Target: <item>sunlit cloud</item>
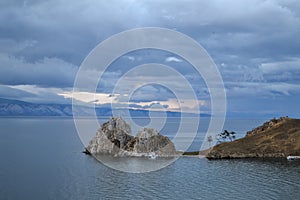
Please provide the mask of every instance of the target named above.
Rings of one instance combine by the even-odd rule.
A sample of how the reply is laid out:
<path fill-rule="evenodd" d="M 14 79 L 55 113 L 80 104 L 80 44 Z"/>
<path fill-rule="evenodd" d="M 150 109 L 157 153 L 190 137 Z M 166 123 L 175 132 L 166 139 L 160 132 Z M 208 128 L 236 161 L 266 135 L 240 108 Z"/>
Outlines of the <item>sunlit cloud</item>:
<path fill-rule="evenodd" d="M 161 101 L 157 100 L 143 102 L 143 101 L 138 102 L 126 101 L 122 101 L 122 98 L 118 98 L 122 95 L 120 94 L 113 94 L 101 93 L 79 92 L 65 92 L 57 94 L 65 98 L 74 99 L 88 104 L 93 105 L 101 106 L 109 104 L 116 109 L 134 109 L 154 111 L 168 111 L 181 112 L 184 105 L 184 110 L 190 113 L 199 113 L 199 108 L 207 105 L 206 101 L 202 100 L 198 100 L 186 99 L 179 101 L 177 99 L 171 98 L 170 99 Z"/>

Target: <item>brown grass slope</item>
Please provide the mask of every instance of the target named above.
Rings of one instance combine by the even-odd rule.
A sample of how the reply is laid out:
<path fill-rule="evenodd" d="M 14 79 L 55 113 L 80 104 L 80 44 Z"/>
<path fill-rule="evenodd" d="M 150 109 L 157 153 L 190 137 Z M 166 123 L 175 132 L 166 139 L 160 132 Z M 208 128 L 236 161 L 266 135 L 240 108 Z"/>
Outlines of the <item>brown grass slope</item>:
<path fill-rule="evenodd" d="M 285 157 L 289 155 L 300 155 L 300 119 L 283 118 L 284 119 L 271 126 L 267 127 L 266 129 L 262 129 L 259 133 L 253 134 L 249 134 L 245 137 L 231 142 L 227 142 L 217 145 L 208 153 L 207 158 L 211 159 L 234 158 L 247 158 L 264 157 L 262 158 L 271 157 Z"/>

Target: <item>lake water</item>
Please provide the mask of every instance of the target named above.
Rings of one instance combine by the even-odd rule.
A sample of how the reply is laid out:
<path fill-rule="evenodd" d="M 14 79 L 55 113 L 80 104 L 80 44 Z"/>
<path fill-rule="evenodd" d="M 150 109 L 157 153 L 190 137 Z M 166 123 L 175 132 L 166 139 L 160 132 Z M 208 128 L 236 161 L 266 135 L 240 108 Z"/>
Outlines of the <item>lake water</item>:
<path fill-rule="evenodd" d="M 272 159 L 224 160 L 210 161 L 204 158 L 192 157 L 182 157 L 170 165 L 160 170 L 148 173 L 133 174 L 114 170 L 103 165 L 93 158 L 80 152 L 85 148 L 77 135 L 73 120 L 69 119 L 25 119 L 13 118 L 7 119 L 1 118 L 0 123 L 0 199 L 107 199 L 300 199 L 300 161 L 287 161 L 283 159 Z M 230 120 L 226 122 L 225 128 L 236 131 L 240 134 L 262 123 L 264 120 L 252 120 Z M 196 150 L 198 146 L 196 141 L 191 148 Z"/>

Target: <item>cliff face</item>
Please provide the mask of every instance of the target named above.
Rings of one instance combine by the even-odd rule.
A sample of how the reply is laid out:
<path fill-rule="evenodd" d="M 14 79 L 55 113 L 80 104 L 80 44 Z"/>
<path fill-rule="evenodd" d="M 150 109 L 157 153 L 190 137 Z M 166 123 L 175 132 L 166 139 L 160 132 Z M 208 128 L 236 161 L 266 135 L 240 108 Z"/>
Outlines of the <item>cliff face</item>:
<path fill-rule="evenodd" d="M 213 147 L 209 153 L 208 152 L 207 158 L 211 159 L 232 158 L 243 158 L 266 157 L 286 157 L 289 155 L 300 155 L 300 119 L 293 119 L 285 117 L 278 119 L 273 119 L 256 128 L 251 131 L 249 131 L 245 137 L 235 141 L 222 143 Z"/>
<path fill-rule="evenodd" d="M 155 152 L 157 156 L 175 156 L 176 152 L 174 145 L 167 137 L 163 136 L 153 129 L 144 128 L 137 133 L 136 137 L 132 136 L 130 127 L 122 118 L 118 117 L 116 118 L 112 118 L 107 122 L 102 125 L 97 132 L 95 137 L 91 140 L 87 148 L 86 148 L 88 152 L 95 155 L 100 154 L 110 154 L 116 156 L 148 156 L 149 153 Z"/>
<path fill-rule="evenodd" d="M 155 152 L 159 155 L 175 155 L 176 150 L 175 149 L 174 145 L 169 138 L 162 135 L 155 131 L 157 130 L 144 128 L 137 133 L 135 140 L 135 144 L 133 150 L 133 151 L 138 153 L 151 152 Z"/>

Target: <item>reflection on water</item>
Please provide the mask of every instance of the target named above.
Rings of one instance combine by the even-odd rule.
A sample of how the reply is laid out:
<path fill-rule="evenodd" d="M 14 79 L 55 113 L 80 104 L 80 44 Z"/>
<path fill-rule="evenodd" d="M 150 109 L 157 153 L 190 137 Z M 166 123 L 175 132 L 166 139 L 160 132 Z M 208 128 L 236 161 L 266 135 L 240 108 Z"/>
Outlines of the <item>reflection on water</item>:
<path fill-rule="evenodd" d="M 81 153 L 84 147 L 78 137 L 72 120 L 50 119 L 0 119 L 0 199 L 70 199 L 74 200 L 89 199 L 246 199 L 300 199 L 300 161 L 288 161 L 284 159 L 208 160 L 204 158 L 190 157 L 182 157 L 166 167 L 160 170 L 148 173 L 127 173 L 115 170 L 105 166 L 92 157 Z M 125 165 L 138 168 L 141 162 L 150 165 L 161 160 L 154 160 L 142 159 L 137 160 L 133 159 Z M 122 158 L 116 160 L 116 164 L 123 164 Z M 231 124 L 238 123 L 234 120 Z M 249 120 L 249 124 L 255 124 Z"/>
<path fill-rule="evenodd" d="M 158 170 L 167 166 L 176 160 L 179 157 L 175 157 L 165 158 L 157 157 L 156 159 L 152 159 L 145 157 L 114 157 L 107 155 L 97 155 L 99 156 L 95 157 L 97 160 L 107 166 L 116 170 L 133 173 L 142 173 L 154 171 Z"/>

